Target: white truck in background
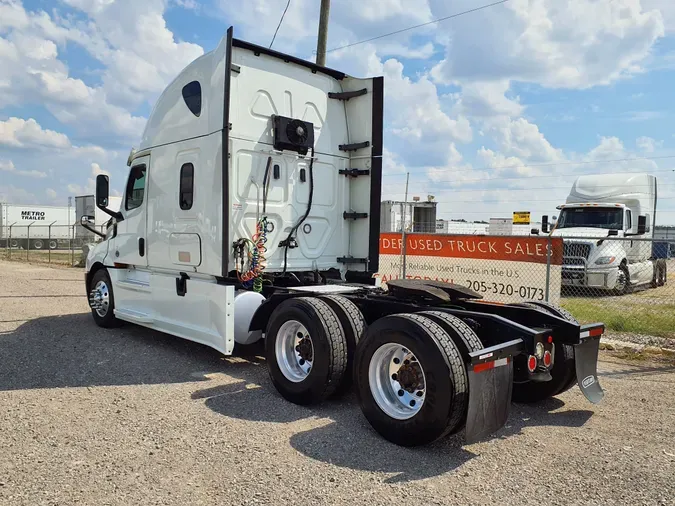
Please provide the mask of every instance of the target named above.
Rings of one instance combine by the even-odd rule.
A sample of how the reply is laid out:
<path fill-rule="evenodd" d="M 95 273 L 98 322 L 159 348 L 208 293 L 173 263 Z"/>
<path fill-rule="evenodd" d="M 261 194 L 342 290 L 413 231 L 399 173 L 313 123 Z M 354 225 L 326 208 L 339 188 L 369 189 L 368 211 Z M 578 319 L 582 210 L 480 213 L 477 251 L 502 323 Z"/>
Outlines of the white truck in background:
<path fill-rule="evenodd" d="M 550 235 L 563 238 L 563 259 L 562 280 L 563 286 L 576 286 L 624 294 L 637 287 L 660 286 L 666 284 L 667 270 L 666 261 L 652 242 L 656 219 L 657 195 L 657 180 L 655 176 L 647 174 L 580 175 L 574 183 L 564 205 L 556 207 L 561 211 Z"/>
<path fill-rule="evenodd" d="M 0 203 L 0 248 L 10 248 L 33 249 L 37 250 L 46 249 L 57 249 L 61 247 L 67 247 L 69 239 L 72 237 L 75 220 L 75 209 L 67 206 L 53 206 Z"/>

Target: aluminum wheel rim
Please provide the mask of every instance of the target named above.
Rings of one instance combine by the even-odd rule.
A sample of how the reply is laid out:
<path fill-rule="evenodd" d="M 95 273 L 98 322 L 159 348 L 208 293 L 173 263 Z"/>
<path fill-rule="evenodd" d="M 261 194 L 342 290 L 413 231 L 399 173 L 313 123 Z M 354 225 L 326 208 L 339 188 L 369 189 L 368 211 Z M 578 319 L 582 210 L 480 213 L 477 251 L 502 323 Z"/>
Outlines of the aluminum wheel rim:
<path fill-rule="evenodd" d="M 100 280 L 95 286 L 94 292 L 92 297 L 96 312 L 100 317 L 105 317 L 108 312 L 109 308 L 110 300 L 109 289 L 105 281 Z"/>
<path fill-rule="evenodd" d="M 426 390 L 426 378 L 421 364 L 413 353 L 401 344 L 393 343 L 386 343 L 376 350 L 369 363 L 369 384 L 372 396 L 377 404 L 389 417 L 399 420 L 407 420 L 416 415 L 424 405 Z M 409 380 L 410 376 L 409 369 L 414 369 L 413 375 L 417 378 L 412 384 Z"/>
<path fill-rule="evenodd" d="M 275 347 L 275 353 L 278 366 L 283 375 L 290 381 L 298 383 L 306 379 L 312 369 L 314 354 L 313 342 L 309 333 L 305 326 L 295 320 L 289 320 L 282 325 L 278 332 Z"/>

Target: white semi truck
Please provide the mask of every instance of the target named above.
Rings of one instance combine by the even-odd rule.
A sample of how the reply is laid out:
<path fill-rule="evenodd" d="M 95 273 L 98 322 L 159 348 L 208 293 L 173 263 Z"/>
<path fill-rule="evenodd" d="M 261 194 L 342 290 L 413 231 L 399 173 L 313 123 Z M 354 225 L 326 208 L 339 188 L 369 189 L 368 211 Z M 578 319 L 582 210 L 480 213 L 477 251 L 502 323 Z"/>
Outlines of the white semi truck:
<path fill-rule="evenodd" d="M 563 259 L 562 280 L 563 286 L 576 286 L 624 294 L 638 287 L 657 287 L 667 283 L 667 262 L 654 246 L 652 239 L 656 221 L 657 203 L 657 178 L 648 174 L 605 174 L 580 176 L 574 183 L 564 205 L 558 206 L 560 213 L 551 235 L 563 238 Z"/>
<path fill-rule="evenodd" d="M 73 238 L 73 227 L 75 223 L 75 209 L 67 206 L 53 206 L 0 203 L 0 247 L 42 250 L 55 249 L 62 247 L 68 247 L 68 241 Z"/>
<path fill-rule="evenodd" d="M 229 356 L 236 347 L 263 339 L 271 382 L 284 398 L 296 404 L 313 404 L 347 391 L 353 382 L 363 414 L 379 434 L 398 445 L 420 445 L 464 429 L 468 442 L 484 438 L 505 424 L 512 399 L 533 403 L 577 386 L 592 403 L 603 397 L 595 369 L 603 323 L 582 326 L 562 310 L 545 303 L 491 304 L 464 287 L 433 281 L 391 280 L 385 289 L 374 285 L 379 256 L 380 195 L 382 173 L 384 78 L 361 79 L 234 38 L 231 27 L 219 45 L 187 66 L 163 92 L 151 112 L 138 150 L 130 151 L 128 178 L 119 211 L 109 209 L 109 177 L 99 174 L 96 183 L 96 204 L 113 218 L 103 240 L 89 251 L 84 278 L 94 321 L 103 328 L 129 322 L 201 343 Z"/>

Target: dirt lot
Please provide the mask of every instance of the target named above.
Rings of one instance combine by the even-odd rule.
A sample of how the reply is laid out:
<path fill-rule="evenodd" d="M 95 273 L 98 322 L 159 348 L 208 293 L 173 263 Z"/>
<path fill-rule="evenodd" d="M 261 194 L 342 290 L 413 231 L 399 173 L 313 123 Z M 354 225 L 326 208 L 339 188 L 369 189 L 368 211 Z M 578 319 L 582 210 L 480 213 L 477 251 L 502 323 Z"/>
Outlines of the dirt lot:
<path fill-rule="evenodd" d="M 115 332 L 98 329 L 88 313 L 80 269 L 51 269 L 0 260 L 0 504 L 23 505 L 52 504 L 312 504 L 401 504 L 416 505 L 439 504 L 675 504 L 675 365 L 601 355 L 600 371 L 607 398 L 598 407 L 587 403 L 577 388 L 540 406 L 513 405 L 508 425 L 489 442 L 463 446 L 458 437 L 427 448 L 405 449 L 388 444 L 369 428 L 352 396 L 310 410 L 283 402 L 268 382 L 265 362 L 258 358 L 225 358 L 202 346 L 129 325 Z"/>

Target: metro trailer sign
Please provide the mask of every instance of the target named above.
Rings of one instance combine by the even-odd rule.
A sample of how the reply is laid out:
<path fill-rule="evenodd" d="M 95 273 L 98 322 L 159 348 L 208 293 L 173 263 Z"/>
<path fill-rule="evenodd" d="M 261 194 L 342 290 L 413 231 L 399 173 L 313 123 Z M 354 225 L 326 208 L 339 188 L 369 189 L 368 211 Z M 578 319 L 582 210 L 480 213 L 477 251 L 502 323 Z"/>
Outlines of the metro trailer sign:
<path fill-rule="evenodd" d="M 40 221 L 44 221 L 45 219 L 45 212 L 43 211 L 33 211 L 27 210 L 29 211 L 21 211 L 21 220 Z"/>

